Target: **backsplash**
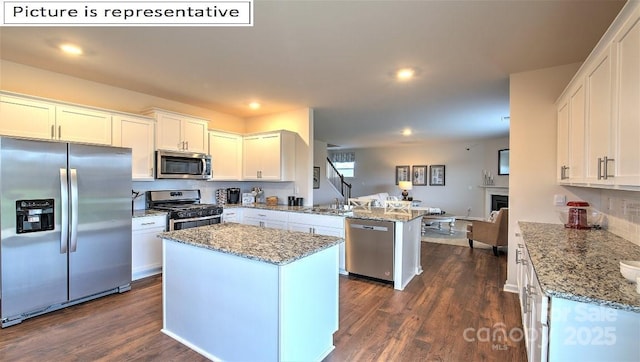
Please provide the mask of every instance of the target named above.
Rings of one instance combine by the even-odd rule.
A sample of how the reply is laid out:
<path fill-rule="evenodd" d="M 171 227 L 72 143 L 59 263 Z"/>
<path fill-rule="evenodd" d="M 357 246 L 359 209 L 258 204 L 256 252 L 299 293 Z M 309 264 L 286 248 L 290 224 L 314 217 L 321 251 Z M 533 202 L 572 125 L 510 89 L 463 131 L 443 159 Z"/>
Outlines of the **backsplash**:
<path fill-rule="evenodd" d="M 640 245 L 640 192 L 609 190 L 603 190 L 601 197 L 602 210 L 607 216 L 607 227 L 608 231 L 625 239 L 637 245 Z"/>

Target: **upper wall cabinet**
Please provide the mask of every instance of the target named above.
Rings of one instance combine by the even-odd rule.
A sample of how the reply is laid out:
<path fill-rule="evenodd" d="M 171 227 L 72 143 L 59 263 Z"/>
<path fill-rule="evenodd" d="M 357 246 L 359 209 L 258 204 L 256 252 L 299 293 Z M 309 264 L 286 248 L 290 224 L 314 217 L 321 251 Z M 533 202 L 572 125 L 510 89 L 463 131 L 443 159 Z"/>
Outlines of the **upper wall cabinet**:
<path fill-rule="evenodd" d="M 640 185 L 640 2 L 628 2 L 598 45 L 560 97 L 557 104 L 558 114 L 558 176 L 559 183 L 570 185 L 637 190 Z"/>
<path fill-rule="evenodd" d="M 243 140 L 243 180 L 290 181 L 295 180 L 295 154 L 296 134 L 288 131 L 278 131 L 269 133 L 245 136 Z"/>
<path fill-rule="evenodd" d="M 132 149 L 132 180 L 137 181 L 154 181 L 154 144 L 155 124 L 155 120 L 145 117 L 139 117 L 131 115 L 113 115 L 113 127 L 112 145 L 122 147 L 128 147 Z"/>
<path fill-rule="evenodd" d="M 615 65 L 611 45 L 604 51 L 593 58 L 586 68 L 586 82 L 588 94 L 587 102 L 586 147 L 585 165 L 586 183 L 608 183 L 613 179 L 609 178 L 614 159 L 613 148 L 615 141 L 612 137 L 615 124 L 612 104 L 613 104 L 614 89 L 613 84 Z"/>
<path fill-rule="evenodd" d="M 156 141 L 156 149 L 187 151 L 203 153 L 208 153 L 208 121 L 181 114 L 154 108 L 144 113 L 153 117 L 157 120 Z"/>
<path fill-rule="evenodd" d="M 558 181 L 561 183 L 575 183 L 584 181 L 584 151 L 585 119 L 585 88 L 583 83 L 576 83 L 559 102 L 557 114 L 558 120 Z"/>
<path fill-rule="evenodd" d="M 640 186 L 640 8 L 638 8 L 631 19 L 625 23 L 614 39 L 614 48 L 617 52 L 617 64 L 615 81 L 617 93 L 615 99 L 614 107 L 617 112 L 615 119 L 616 123 L 613 129 L 613 137 L 615 141 L 613 170 L 608 172 L 615 175 L 614 180 L 617 185 L 628 186 Z"/>
<path fill-rule="evenodd" d="M 63 105 L 24 97 L 2 94 L 0 98 L 0 133 L 5 135 L 31 138 L 61 140 L 65 141 L 111 145 L 111 113 L 88 108 Z"/>
<path fill-rule="evenodd" d="M 86 142 L 98 144 L 111 145 L 111 113 L 78 107 L 66 106 L 56 106 L 56 125 L 57 139 L 74 142 Z"/>
<path fill-rule="evenodd" d="M 55 126 L 55 104 L 45 102 L 26 99 L 18 97 L 4 95 L 0 95 L 0 131 L 3 135 L 21 137 L 44 139 L 53 139 Z"/>
<path fill-rule="evenodd" d="M 223 180 L 236 181 L 242 179 L 242 160 L 243 138 L 241 135 L 234 134 L 216 131 L 209 131 L 209 153 L 212 158 L 212 163 L 213 173 L 212 180 L 216 181 Z"/>

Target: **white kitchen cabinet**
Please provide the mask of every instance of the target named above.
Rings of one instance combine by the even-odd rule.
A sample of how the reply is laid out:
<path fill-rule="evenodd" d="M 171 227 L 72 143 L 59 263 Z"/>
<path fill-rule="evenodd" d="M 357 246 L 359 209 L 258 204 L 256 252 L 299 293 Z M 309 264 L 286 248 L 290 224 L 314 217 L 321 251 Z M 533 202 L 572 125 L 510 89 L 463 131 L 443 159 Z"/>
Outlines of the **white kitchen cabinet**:
<path fill-rule="evenodd" d="M 613 150 L 612 128 L 614 124 L 612 102 L 613 104 L 614 78 L 613 73 L 615 69 L 612 57 L 612 48 L 608 47 L 602 53 L 590 60 L 586 70 L 587 101 L 586 106 L 586 143 L 585 172 L 586 176 L 585 181 L 589 183 L 611 183 L 607 175 L 614 157 Z"/>
<path fill-rule="evenodd" d="M 94 109 L 54 103 L 32 98 L 3 94 L 0 98 L 0 133 L 5 135 L 31 138 L 60 140 L 74 142 L 108 145 L 111 145 L 111 113 Z"/>
<path fill-rule="evenodd" d="M 0 95 L 0 131 L 1 135 L 42 139 L 52 139 L 55 125 L 55 104 L 37 100 L 32 100 L 24 98 L 7 95 Z"/>
<path fill-rule="evenodd" d="M 96 144 L 111 145 L 112 127 L 112 113 L 79 107 L 67 106 L 56 106 L 56 125 L 55 129 L 56 135 L 56 139 L 73 142 L 91 143 Z"/>
<path fill-rule="evenodd" d="M 112 125 L 113 134 L 112 139 L 112 145 L 120 147 L 128 147 L 132 149 L 132 179 L 135 181 L 154 181 L 154 145 L 155 123 L 153 119 L 145 117 L 129 115 L 121 115 L 117 114 L 113 116 Z"/>
<path fill-rule="evenodd" d="M 311 214 L 294 213 L 289 213 L 288 226 L 289 231 L 294 231 L 305 232 L 313 234 L 332 236 L 343 238 L 345 237 L 344 220 L 344 216 L 338 216 Z M 345 267 L 345 243 L 339 243 L 339 271 L 343 274 L 347 274 Z"/>
<path fill-rule="evenodd" d="M 162 273 L 162 241 L 157 235 L 165 230 L 167 221 L 167 215 L 155 215 L 153 216 L 137 217 L 132 219 L 132 280 L 137 280 L 152 275 Z"/>
<path fill-rule="evenodd" d="M 564 184 L 584 182 L 585 138 L 585 101 L 586 97 L 585 92 L 584 82 L 579 82 L 573 85 L 557 103 L 557 165 L 558 169 L 557 178 L 558 182 Z"/>
<path fill-rule="evenodd" d="M 243 140 L 243 180 L 292 181 L 295 179 L 295 161 L 296 133 L 285 131 L 278 131 L 264 134 L 245 136 Z"/>
<path fill-rule="evenodd" d="M 287 212 L 276 211 L 260 209 L 245 208 L 242 212 L 242 223 L 245 224 L 263 227 L 287 230 L 288 214 Z"/>
<path fill-rule="evenodd" d="M 617 34 L 613 42 L 613 47 L 617 55 L 616 77 L 615 79 L 617 92 L 614 105 L 616 111 L 615 122 L 613 129 L 615 143 L 613 172 L 615 185 L 624 186 L 640 186 L 640 135 L 640 8 L 638 8 Z"/>
<path fill-rule="evenodd" d="M 144 113 L 153 117 L 157 120 L 156 139 L 156 148 L 166 150 L 174 150 L 204 153 L 208 153 L 208 121 L 181 114 L 153 108 Z"/>
<path fill-rule="evenodd" d="M 569 167 L 569 106 L 568 97 L 564 97 L 558 102 L 557 119 L 557 181 L 560 183 L 564 183 L 569 177 L 568 169 Z"/>
<path fill-rule="evenodd" d="M 583 182 L 585 174 L 585 94 L 584 82 L 579 82 L 570 90 L 569 97 L 569 162 L 568 174 L 570 182 Z"/>
<path fill-rule="evenodd" d="M 517 279 L 525 344 L 529 361 L 547 361 L 548 343 L 548 308 L 549 298 L 545 296 L 541 288 L 527 250 L 521 237 L 519 231 L 516 232 L 517 247 L 516 251 Z"/>
<path fill-rule="evenodd" d="M 231 208 L 223 208 L 222 221 L 224 223 L 229 222 L 240 223 L 242 220 L 242 208 L 239 208 L 233 207 Z"/>
<path fill-rule="evenodd" d="M 582 302 L 546 295 L 541 286 L 533 265 L 520 235 L 516 232 L 518 247 L 516 252 L 517 272 L 522 320 L 528 359 L 533 362 L 541 361 L 558 362 L 571 360 L 592 361 L 636 361 L 640 355 L 637 342 L 640 314 L 607 306 Z"/>
<path fill-rule="evenodd" d="M 558 108 L 558 182 L 562 184 L 603 188 L 638 190 L 640 186 L 640 97 L 640 5 L 631 1 L 623 10 L 562 94 L 557 104 Z"/>
<path fill-rule="evenodd" d="M 216 131 L 209 131 L 209 153 L 212 157 L 213 169 L 213 173 L 212 180 L 241 180 L 242 176 L 242 159 L 243 137 L 240 135 Z"/>

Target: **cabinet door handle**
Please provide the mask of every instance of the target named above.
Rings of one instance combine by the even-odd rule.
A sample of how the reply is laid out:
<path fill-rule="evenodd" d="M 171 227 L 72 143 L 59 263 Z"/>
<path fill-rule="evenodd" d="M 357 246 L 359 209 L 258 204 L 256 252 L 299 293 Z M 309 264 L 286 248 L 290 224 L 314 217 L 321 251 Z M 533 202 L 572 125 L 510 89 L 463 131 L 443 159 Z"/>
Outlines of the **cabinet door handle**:
<path fill-rule="evenodd" d="M 55 129 L 54 125 L 51 125 L 51 139 L 54 139 L 55 137 Z"/>
<path fill-rule="evenodd" d="M 568 174 L 567 170 L 568 171 L 569 168 L 570 167 L 562 165 L 560 171 L 560 179 L 562 180 L 567 179 L 569 178 Z"/>
<path fill-rule="evenodd" d="M 145 222 L 147 223 L 142 223 L 139 225 L 144 226 L 151 225 L 155 225 L 155 222 Z"/>
<path fill-rule="evenodd" d="M 523 302 L 523 314 L 527 314 L 530 312 L 529 305 L 529 298 L 528 289 L 525 287 L 523 287 L 525 296 Z"/>
<path fill-rule="evenodd" d="M 516 264 L 520 264 L 521 263 L 520 254 L 521 250 L 520 249 L 516 249 L 515 260 Z"/>
<path fill-rule="evenodd" d="M 186 147 L 185 150 L 189 150 L 189 141 L 186 141 L 185 143 Z"/>
<path fill-rule="evenodd" d="M 62 139 L 61 132 L 61 126 L 58 126 L 58 139 Z"/>
<path fill-rule="evenodd" d="M 608 163 L 611 161 L 615 161 L 615 159 L 609 159 L 606 155 L 603 160 L 604 168 L 604 178 L 605 180 L 609 178 L 609 177 L 613 178 L 615 176 L 613 175 L 609 175 L 608 168 Z"/>
<path fill-rule="evenodd" d="M 603 178 L 602 173 L 602 158 L 599 157 L 597 160 L 597 179 L 599 180 Z M 604 178 L 606 178 L 605 176 Z"/>

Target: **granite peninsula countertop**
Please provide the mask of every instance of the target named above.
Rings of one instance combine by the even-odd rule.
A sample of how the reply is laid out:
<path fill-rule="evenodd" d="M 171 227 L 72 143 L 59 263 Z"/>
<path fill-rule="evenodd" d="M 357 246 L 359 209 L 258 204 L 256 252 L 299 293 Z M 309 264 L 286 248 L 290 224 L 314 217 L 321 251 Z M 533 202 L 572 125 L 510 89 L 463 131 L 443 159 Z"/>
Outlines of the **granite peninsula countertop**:
<path fill-rule="evenodd" d="M 623 260 L 640 260 L 640 246 L 634 244 L 604 230 L 585 230 L 567 229 L 563 225 L 527 222 L 519 222 L 523 239 L 542 289 L 547 296 L 594 304 L 640 313 L 640 295 L 635 290 L 635 284 L 625 279 L 620 273 L 619 262 Z"/>
<path fill-rule="evenodd" d="M 258 204 L 246 205 L 238 204 L 236 205 L 224 205 L 223 208 L 249 208 L 298 213 L 338 216 L 349 218 L 353 218 L 375 220 L 383 221 L 406 222 L 423 216 L 424 215 L 429 215 L 427 211 L 423 210 L 412 210 L 411 214 L 395 212 L 393 213 L 385 213 L 384 208 L 378 207 L 373 207 L 369 209 L 358 209 L 348 210 L 333 209 L 328 206 L 311 207 L 309 206 L 290 206 L 284 205 L 268 206 L 265 204 Z"/>
<path fill-rule="evenodd" d="M 296 232 L 232 223 L 221 223 L 211 225 L 174 231 L 161 233 L 161 238 L 246 258 L 265 262 L 281 266 L 335 245 L 344 242 L 342 238 L 300 232 Z"/>

